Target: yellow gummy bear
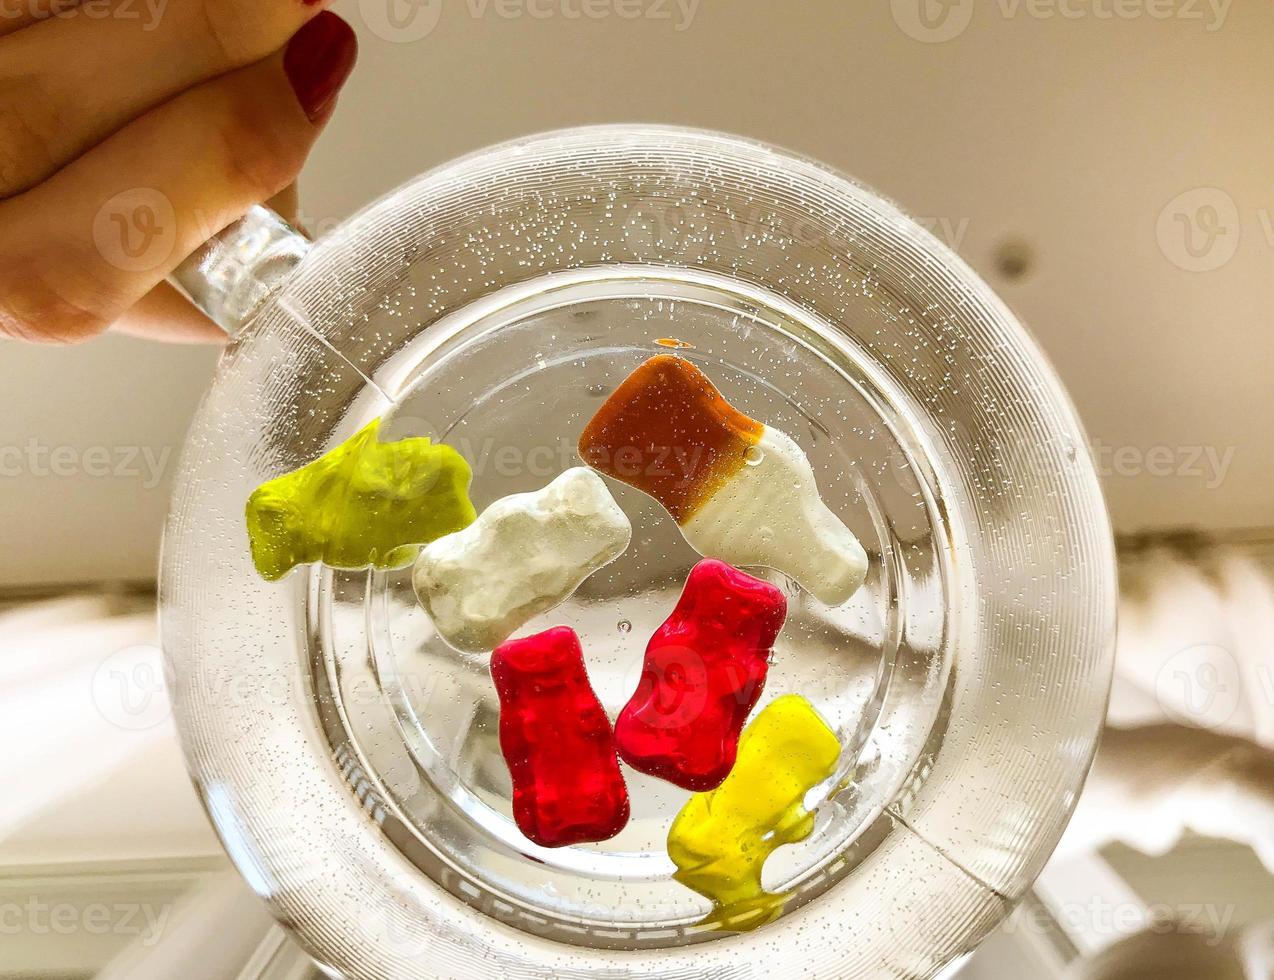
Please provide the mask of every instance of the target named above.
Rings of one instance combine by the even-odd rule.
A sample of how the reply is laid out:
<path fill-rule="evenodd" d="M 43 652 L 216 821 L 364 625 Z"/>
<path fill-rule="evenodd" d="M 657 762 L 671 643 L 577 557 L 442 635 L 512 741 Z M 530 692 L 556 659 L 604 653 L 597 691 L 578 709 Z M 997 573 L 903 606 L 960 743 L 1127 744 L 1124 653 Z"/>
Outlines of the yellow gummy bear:
<path fill-rule="evenodd" d="M 432 443 L 428 438 L 409 438 L 386 444 L 378 441 L 379 418 L 345 442 L 303 468 L 262 484 L 250 497 L 245 511 L 253 561 L 261 576 L 273 582 L 301 563 L 320 562 L 342 569 L 402 567 L 414 561 L 422 545 L 468 526 L 477 516 L 467 494 L 472 475 L 466 460 L 450 446 Z"/>
<path fill-rule="evenodd" d="M 743 732 L 734 769 L 717 789 L 691 797 L 673 822 L 668 839 L 668 852 L 678 869 L 675 879 L 714 902 L 715 909 L 702 923 L 736 931 L 750 931 L 778 918 L 786 895 L 766 893 L 761 884 L 762 867 L 772 852 L 782 845 L 803 841 L 814 829 L 814 816 L 802 804 L 808 791 L 834 774 L 841 750 L 837 737 L 804 697 L 789 694 L 769 704 Z"/>

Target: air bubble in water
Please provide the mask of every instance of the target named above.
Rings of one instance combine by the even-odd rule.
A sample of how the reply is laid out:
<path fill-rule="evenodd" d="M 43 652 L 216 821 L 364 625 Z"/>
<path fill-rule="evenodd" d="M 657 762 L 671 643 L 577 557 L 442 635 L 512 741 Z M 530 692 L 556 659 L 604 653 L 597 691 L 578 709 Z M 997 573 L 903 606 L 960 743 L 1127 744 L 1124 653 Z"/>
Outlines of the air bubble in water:
<path fill-rule="evenodd" d="M 632 629 L 632 622 L 626 619 L 623 619 L 618 622 L 617 627 L 620 633 L 628 634 Z"/>

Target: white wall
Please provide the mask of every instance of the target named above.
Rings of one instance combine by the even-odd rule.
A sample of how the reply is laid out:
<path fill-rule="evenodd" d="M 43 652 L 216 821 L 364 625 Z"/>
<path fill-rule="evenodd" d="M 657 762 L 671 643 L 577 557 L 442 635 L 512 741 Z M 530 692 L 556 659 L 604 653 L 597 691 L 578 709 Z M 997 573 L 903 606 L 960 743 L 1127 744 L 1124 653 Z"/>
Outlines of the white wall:
<path fill-rule="evenodd" d="M 500 16 L 524 8 L 519 0 L 417 0 L 439 18 L 428 37 L 404 44 L 386 40 L 386 3 L 409 14 L 405 0 L 341 0 L 336 6 L 360 28 L 363 58 L 302 183 L 304 217 L 321 228 L 426 167 L 493 141 L 551 127 L 626 119 L 680 123 L 738 131 L 820 157 L 878 187 L 930 223 L 992 282 L 1031 324 L 1061 372 L 1103 453 L 1109 499 L 1121 528 L 1186 523 L 1234 527 L 1273 524 L 1274 443 L 1267 430 L 1274 413 L 1274 334 L 1266 322 L 1274 301 L 1274 196 L 1269 189 L 1268 45 L 1274 37 L 1274 4 L 1232 4 L 1220 29 L 1208 30 L 1219 6 L 1179 3 L 1169 9 L 1205 18 L 1097 17 L 1115 8 L 1108 0 L 1068 3 L 1086 15 L 1065 19 L 1041 0 L 959 0 L 953 16 L 974 10 L 968 29 L 945 44 L 920 43 L 903 31 L 890 13 L 912 2 L 702 0 L 684 31 L 677 1 L 639 0 L 636 10 L 670 10 L 673 20 L 641 19 L 608 18 L 566 18 L 581 0 L 532 0 L 550 18 Z M 157 456 L 176 447 L 212 364 L 210 354 L 106 339 L 77 352 L 0 346 L 0 446 L 147 447 Z M 166 488 L 147 488 L 145 476 L 43 476 L 0 477 L 0 584 L 152 576 Z M 1234 258 L 1210 271 L 1190 273 L 1171 201 L 1200 186 L 1221 189 L 1221 235 L 1203 263 L 1217 264 L 1237 237 Z M 1008 239 L 1029 243 L 1036 268 L 1019 284 L 996 273 L 995 251 Z M 1194 454 L 1197 445 L 1231 461 L 1225 470 Z"/>

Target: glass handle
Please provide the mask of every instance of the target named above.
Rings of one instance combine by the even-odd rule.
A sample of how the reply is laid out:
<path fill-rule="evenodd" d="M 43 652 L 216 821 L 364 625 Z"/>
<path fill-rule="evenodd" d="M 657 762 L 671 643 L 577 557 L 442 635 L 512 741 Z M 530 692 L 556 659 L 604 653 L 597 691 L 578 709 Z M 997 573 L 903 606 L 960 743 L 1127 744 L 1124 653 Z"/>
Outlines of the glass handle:
<path fill-rule="evenodd" d="M 200 247 L 173 272 L 169 280 L 231 337 L 236 336 L 268 298 L 286 281 L 313 244 L 308 238 L 269 209 L 258 205 Z"/>

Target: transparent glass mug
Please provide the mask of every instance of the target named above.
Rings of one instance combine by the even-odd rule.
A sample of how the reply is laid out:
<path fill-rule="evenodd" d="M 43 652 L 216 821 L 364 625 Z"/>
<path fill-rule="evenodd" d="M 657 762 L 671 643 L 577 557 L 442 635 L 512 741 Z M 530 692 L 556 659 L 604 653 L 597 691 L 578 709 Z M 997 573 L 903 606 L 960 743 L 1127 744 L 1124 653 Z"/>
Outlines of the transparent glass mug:
<path fill-rule="evenodd" d="M 228 852 L 254 888 L 318 961 L 349 977 L 930 977 L 969 950 L 1003 918 L 1043 866 L 1068 820 L 1096 747 L 1112 669 L 1114 575 L 1109 527 L 1082 431 L 1057 379 L 1012 315 L 962 261 L 882 198 L 818 164 L 729 136 L 657 127 L 601 127 L 544 135 L 484 151 L 416 178 L 313 246 L 260 208 L 189 261 L 176 278 L 234 336 L 188 438 L 165 539 L 161 613 L 171 692 L 191 771 Z M 759 572 L 789 591 L 789 612 L 762 700 L 799 692 L 834 726 L 845 749 L 838 772 L 805 801 L 818 815 L 809 840 L 778 850 L 765 867 L 766 888 L 786 895 L 784 916 L 749 934 L 705 930 L 706 900 L 673 882 L 664 836 L 686 793 L 628 770 L 633 819 L 615 840 L 548 851 L 529 843 L 513 825 L 486 658 L 458 655 L 441 642 L 411 591 L 410 570 L 349 572 L 305 566 L 276 584 L 261 580 L 250 561 L 243 505 L 258 484 L 301 466 L 382 416 L 382 440 L 426 434 L 460 449 L 474 469 L 474 505 L 540 487 L 571 465 L 579 429 L 627 372 L 674 341 L 745 412 L 792 435 L 809 455 L 826 501 L 865 543 L 872 569 L 866 586 L 840 609 L 823 607 L 777 573 Z M 635 687 L 646 639 L 667 615 L 696 556 L 653 499 L 612 483 L 636 531 L 628 552 L 523 632 L 569 624 L 580 634 L 594 687 L 612 718 Z"/>

